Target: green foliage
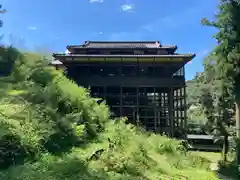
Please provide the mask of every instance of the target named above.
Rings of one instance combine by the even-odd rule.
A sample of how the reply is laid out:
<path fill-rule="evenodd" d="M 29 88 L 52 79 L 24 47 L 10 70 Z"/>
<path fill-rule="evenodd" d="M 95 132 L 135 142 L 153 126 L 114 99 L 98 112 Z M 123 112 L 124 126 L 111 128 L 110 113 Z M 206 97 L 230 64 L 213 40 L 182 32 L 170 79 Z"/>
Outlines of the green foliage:
<path fill-rule="evenodd" d="M 87 164 L 74 156 L 55 157 L 50 155 L 45 155 L 37 163 L 31 164 L 26 164 L 23 166 L 17 166 L 19 167 L 9 169 L 7 172 L 3 173 L 0 174 L 0 179 L 4 179 L 15 180 L 16 178 L 20 180 L 24 180 L 26 179 L 31 180 L 36 179 L 41 180 L 46 179 L 51 180 L 70 179 L 93 180 L 107 179 L 107 176 L 103 173 L 99 172 L 95 172 L 87 167 Z"/>
<path fill-rule="evenodd" d="M 230 108 L 225 106 L 229 105 L 231 102 L 233 105 L 233 100 L 237 101 L 239 81 L 238 79 L 240 66 L 238 61 L 239 57 L 240 48 L 239 43 L 240 33 L 239 14 L 240 0 L 221 0 L 220 3 L 219 8 L 218 6 L 219 11 L 216 16 L 216 20 L 212 22 L 206 19 L 203 19 L 203 24 L 217 28 L 218 32 L 216 33 L 215 37 L 218 43 L 217 47 L 213 51 L 210 57 L 214 62 L 214 67 L 215 68 L 211 67 L 215 72 L 216 87 L 217 95 L 216 93 L 218 104 L 218 109 L 225 108 Z"/>
<path fill-rule="evenodd" d="M 223 79 L 225 78 L 229 80 L 234 80 L 237 76 L 239 72 L 238 60 L 239 44 L 239 35 L 240 31 L 238 30 L 240 29 L 239 22 L 239 7 L 240 5 L 239 0 L 221 0 L 219 5 L 218 7 L 219 11 L 216 16 L 216 20 L 211 22 L 206 19 L 203 19 L 203 24 L 210 26 L 212 26 L 218 29 L 218 31 L 215 37 L 218 42 L 218 46 L 214 49 L 214 53 L 217 58 L 216 59 L 216 64 L 218 71 L 217 70 L 218 77 Z M 232 81 L 228 82 L 232 84 Z"/>
<path fill-rule="evenodd" d="M 64 76 L 63 72 L 59 71 L 47 66 L 48 62 L 44 57 L 28 53 L 26 54 L 21 54 L 14 61 L 14 66 L 12 67 L 11 76 L 0 79 L 0 90 L 5 93 L 0 98 L 0 157 L 2 161 L 0 165 L 4 170 L 0 171 L 0 179 L 7 179 L 11 180 L 16 179 L 22 180 L 29 179 L 47 179 L 51 180 L 66 179 L 87 179 L 91 180 L 104 179 L 127 179 L 131 180 L 160 179 L 179 179 L 183 177 L 194 180 L 198 177 L 213 179 L 217 179 L 207 170 L 209 161 L 187 152 L 181 141 L 179 141 L 162 136 L 147 133 L 140 129 L 132 125 L 126 125 L 125 120 L 117 119 L 113 121 L 109 119 L 109 112 L 108 107 L 104 103 L 98 104 L 95 99 L 91 98 L 88 90 L 78 86 Z M 89 158 L 96 154 L 98 156 L 94 159 Z"/>
<path fill-rule="evenodd" d="M 186 152 L 186 150 L 180 141 L 168 138 L 164 136 L 152 135 L 154 134 L 148 135 L 139 130 L 132 125 L 126 125 L 121 119 L 120 121 L 112 122 L 108 123 L 103 138 L 110 137 L 114 145 L 115 145 L 113 149 L 105 152 L 98 161 L 105 170 L 118 172 L 119 173 L 124 174 L 124 173 L 136 176 L 145 177 L 144 179 L 155 179 L 152 177 L 162 177 L 166 176 L 173 177 L 179 177 L 180 172 L 184 171 L 188 169 L 194 168 L 205 169 L 208 165 L 208 160 L 197 157 Z M 184 174 L 185 177 L 189 177 L 191 179 L 188 174 Z"/>
<path fill-rule="evenodd" d="M 10 74 L 13 68 L 14 64 L 16 60 L 16 59 L 20 58 L 20 54 L 16 49 L 12 47 L 6 48 L 4 46 L 0 46 L 0 76 L 6 76 Z"/>
<path fill-rule="evenodd" d="M 213 86 L 209 83 L 206 83 L 205 78 L 206 78 L 206 74 L 205 71 L 201 73 L 200 73 L 197 75 L 191 80 L 186 82 L 187 88 L 186 87 L 187 96 L 188 112 L 187 110 L 188 122 L 188 130 L 190 134 L 195 134 L 195 133 L 199 134 L 203 134 L 206 133 L 204 129 L 204 125 L 206 124 L 207 120 L 207 118 L 204 113 L 203 105 L 201 104 L 202 92 L 204 92 L 205 89 L 211 89 L 212 87 Z"/>
<path fill-rule="evenodd" d="M 2 14 L 6 12 L 6 9 L 3 9 L 1 3 L 0 6 L 0 14 Z M 0 27 L 4 26 L 3 25 L 3 22 L 0 18 Z M 1 53 L 0 52 L 0 54 L 1 54 Z"/>
<path fill-rule="evenodd" d="M 33 64 L 28 64 L 27 58 L 20 67 L 22 69 L 29 69 L 22 74 L 22 82 L 28 89 L 28 93 L 23 97 L 30 102 L 36 104 L 36 103 L 45 106 L 45 115 L 50 116 L 52 121 L 54 121 L 54 125 L 55 133 L 50 136 L 48 141 L 45 142 L 45 147 L 52 152 L 57 149 L 59 151 L 63 148 L 62 146 L 70 147 L 76 144 L 84 141 L 84 138 L 87 139 L 96 137 L 98 132 L 100 132 L 104 127 L 104 123 L 108 120 L 109 116 L 108 108 L 103 104 L 98 104 L 95 100 L 91 98 L 87 89 L 80 88 L 73 82 L 67 79 L 61 71 L 57 71 L 50 67 L 46 66 L 46 61 L 42 60 L 43 64 L 37 58 L 37 62 Z M 82 136 L 76 136 L 76 127 L 78 127 L 78 135 L 79 131 L 79 127 L 83 128 Z M 25 83 L 26 78 L 28 83 Z M 19 71 L 19 74 L 23 71 Z"/>
<path fill-rule="evenodd" d="M 37 107 L 33 106 L 30 109 L 27 105 L 14 101 L 15 102 L 3 101 L 2 99 L 0 109 L 5 116 L 0 117 L 1 119 L 0 123 L 1 127 L 1 136 L 0 140 L 2 156 L 2 164 L 1 168 L 6 168 L 10 165 L 21 163 L 25 162 L 25 160 L 34 160 L 39 156 L 42 149 L 42 145 L 41 141 L 45 138 L 51 134 L 51 124 L 42 122 L 40 121 L 44 118 L 38 112 Z M 31 111 L 31 113 L 28 112 Z"/>
<path fill-rule="evenodd" d="M 83 148 L 74 148 L 71 152 L 59 157 L 48 154 L 43 155 L 42 158 L 35 163 L 13 167 L 4 172 L 0 173 L 0 178 L 12 180 L 17 177 L 19 180 L 28 179 L 47 179 L 51 180 L 64 179 L 87 179 L 91 180 L 100 179 L 107 179 L 111 180 L 120 179 L 138 180 L 153 179 L 180 179 L 184 177 L 193 180 L 197 179 L 202 180 L 208 179 L 212 180 L 216 179 L 212 173 L 205 171 L 209 163 L 207 159 L 188 153 L 186 151 L 182 146 L 180 141 L 178 141 L 157 135 L 147 135 L 131 125 L 126 125 L 122 119 L 118 121 L 111 121 L 106 124 L 105 131 L 101 133 L 97 141 L 92 142 Z M 98 149 L 102 149 L 104 150 L 98 159 L 88 161 L 89 156 Z M 109 147 L 108 137 L 114 146 L 111 148 Z"/>
<path fill-rule="evenodd" d="M 104 104 L 98 104 L 95 99 L 91 98 L 87 89 L 80 88 L 73 82 L 67 79 L 62 72 L 48 66 L 48 61 L 42 57 L 38 55 L 28 53 L 22 54 L 14 49 L 10 48 L 10 50 L 4 50 L 11 55 L 3 56 L 4 61 L 13 63 L 11 66 L 11 82 L 6 82 L 9 86 L 4 86 L 1 88 L 5 95 L 1 97 L 1 124 L 8 124 L 9 127 L 3 126 L 3 132 L 9 132 L 9 136 L 14 138 L 19 141 L 18 147 L 25 150 L 20 153 L 17 152 L 12 154 L 18 154 L 24 159 L 35 159 L 42 152 L 47 151 L 53 153 L 61 153 L 70 149 L 74 146 L 78 146 L 88 142 L 91 139 L 95 137 L 104 129 L 104 125 L 109 117 L 108 107 Z M 3 134 L 3 144 L 8 143 Z M 17 163 L 16 158 L 12 158 L 12 164 Z M 12 51 L 17 55 L 13 57 Z M 2 78 L 1 84 L 5 83 Z"/>
<path fill-rule="evenodd" d="M 227 119 L 229 112 L 223 110 L 229 107 L 231 100 L 233 99 L 236 106 L 236 120 L 237 138 L 239 142 L 240 137 L 240 133 L 239 129 L 240 123 L 240 119 L 239 115 L 240 109 L 240 74 L 240 66 L 239 62 L 240 52 L 240 46 L 239 42 L 240 38 L 240 25 L 239 21 L 240 15 L 240 0 L 221 0 L 218 7 L 218 12 L 216 15 L 215 21 L 210 21 L 205 18 L 203 20 L 203 24 L 216 28 L 219 31 L 213 36 L 217 39 L 218 44 L 213 51 L 212 55 L 213 54 L 215 62 L 215 74 L 218 85 L 216 98 L 217 100 L 217 109 L 218 113 L 224 118 L 221 119 Z M 238 162 L 240 165 L 240 147 L 237 151 L 237 156 Z M 221 121 L 216 122 L 220 125 L 222 125 Z"/>
<path fill-rule="evenodd" d="M 187 83 L 188 103 L 189 101 L 188 119 L 190 126 L 191 130 L 197 127 L 201 129 L 206 133 L 214 133 L 214 135 L 226 135 L 229 128 L 232 129 L 231 125 L 234 125 L 233 121 L 234 103 L 234 99 L 232 95 L 228 92 L 228 88 L 222 82 L 218 77 L 217 72 L 217 68 L 215 67 L 216 63 L 217 56 L 212 51 L 204 60 L 204 71 L 200 73 L 192 80 Z"/>

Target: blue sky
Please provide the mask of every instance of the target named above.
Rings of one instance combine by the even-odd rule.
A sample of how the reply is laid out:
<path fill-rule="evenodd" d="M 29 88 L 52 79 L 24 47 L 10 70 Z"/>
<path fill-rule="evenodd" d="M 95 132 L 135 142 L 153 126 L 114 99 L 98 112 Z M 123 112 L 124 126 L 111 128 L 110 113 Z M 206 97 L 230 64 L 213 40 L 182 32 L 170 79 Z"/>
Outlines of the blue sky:
<path fill-rule="evenodd" d="M 215 30 L 207 27 L 203 27 L 200 22 L 202 17 L 213 18 L 217 6 L 218 0 L 40 0 L 2 0 L 1 4 L 9 11 L 0 17 L 4 22 L 4 26 L 0 29 L 0 33 L 4 33 L 4 43 L 11 43 L 25 49 L 54 52 L 64 52 L 67 44 L 80 44 L 87 40 L 159 40 L 162 44 L 173 45 L 179 45 L 178 53 L 196 53 L 197 57 L 190 63 L 186 65 L 186 78 L 190 79 L 198 72 L 202 70 L 202 61 L 204 57 L 214 46 L 216 41 L 212 37 Z"/>

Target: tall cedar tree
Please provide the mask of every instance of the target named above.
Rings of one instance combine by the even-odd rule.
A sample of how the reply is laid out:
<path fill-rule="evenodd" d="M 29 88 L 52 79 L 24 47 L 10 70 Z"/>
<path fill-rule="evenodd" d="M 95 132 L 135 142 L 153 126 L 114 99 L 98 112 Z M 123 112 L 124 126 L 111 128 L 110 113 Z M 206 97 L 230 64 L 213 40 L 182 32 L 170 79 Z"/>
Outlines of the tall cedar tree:
<path fill-rule="evenodd" d="M 220 0 L 218 8 L 219 12 L 216 14 L 216 18 L 214 21 L 210 21 L 205 18 L 202 20 L 203 24 L 217 28 L 218 30 L 214 37 L 216 38 L 218 44 L 214 50 L 216 57 L 216 65 L 217 73 L 216 75 L 218 80 L 221 81 L 221 89 L 219 96 L 225 96 L 220 93 L 226 93 L 225 88 L 229 94 L 234 97 L 235 104 L 236 110 L 236 131 L 238 145 L 237 148 L 237 160 L 240 165 L 240 148 L 239 144 L 240 140 L 240 0 Z"/>
<path fill-rule="evenodd" d="M 3 9 L 1 3 L 0 6 L 0 14 L 2 14 L 6 12 L 6 9 Z M 0 27 L 2 27 L 3 23 L 3 22 L 0 18 Z M 0 40 L 1 38 L 3 36 L 0 36 Z"/>
<path fill-rule="evenodd" d="M 216 62 L 216 58 L 217 58 L 215 54 L 210 53 L 210 55 L 204 59 L 204 77 L 201 83 L 210 85 L 207 90 L 206 87 L 202 89 L 202 92 L 200 96 L 200 100 L 202 100 L 201 104 L 204 109 L 204 113 L 208 121 L 205 127 L 207 131 L 215 135 L 219 135 L 224 137 L 224 142 L 222 152 L 222 159 L 225 163 L 227 160 L 227 155 L 229 147 L 228 144 L 228 136 L 232 134 L 232 125 L 236 125 L 233 120 L 234 114 L 234 100 L 232 94 L 229 93 L 228 88 L 222 82 L 224 81 L 219 80 L 217 76 L 216 77 L 217 70 L 215 67 Z"/>
<path fill-rule="evenodd" d="M 2 14 L 6 12 L 6 10 L 2 8 L 2 5 L 0 3 L 0 14 Z M 0 20 L 0 28 L 2 26 L 3 22 L 4 21 Z"/>

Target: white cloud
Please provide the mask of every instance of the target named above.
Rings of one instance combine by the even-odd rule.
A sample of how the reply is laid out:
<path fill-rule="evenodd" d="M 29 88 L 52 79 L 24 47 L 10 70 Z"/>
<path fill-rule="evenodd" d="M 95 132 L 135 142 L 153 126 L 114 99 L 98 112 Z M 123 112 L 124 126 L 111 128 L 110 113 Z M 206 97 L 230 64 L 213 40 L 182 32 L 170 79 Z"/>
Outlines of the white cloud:
<path fill-rule="evenodd" d="M 121 6 L 121 10 L 125 12 L 131 12 L 134 8 L 134 4 L 124 4 L 122 5 Z"/>
<path fill-rule="evenodd" d="M 28 29 L 31 30 L 37 30 L 37 27 L 33 26 L 29 26 Z"/>
<path fill-rule="evenodd" d="M 100 36 L 101 35 L 105 34 L 103 32 L 99 32 Z"/>
<path fill-rule="evenodd" d="M 105 1 L 103 0 L 89 0 L 90 3 L 103 3 Z"/>

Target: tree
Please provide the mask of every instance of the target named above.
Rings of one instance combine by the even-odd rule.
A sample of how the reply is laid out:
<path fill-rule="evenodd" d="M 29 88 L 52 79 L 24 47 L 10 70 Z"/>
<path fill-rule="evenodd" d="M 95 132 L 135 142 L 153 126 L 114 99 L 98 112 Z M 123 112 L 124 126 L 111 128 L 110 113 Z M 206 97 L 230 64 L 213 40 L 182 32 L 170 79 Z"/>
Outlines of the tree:
<path fill-rule="evenodd" d="M 2 14 L 6 12 L 6 9 L 4 9 L 3 10 L 2 5 L 0 5 L 0 14 Z M 0 28 L 2 26 L 3 22 L 4 21 L 0 20 Z"/>
<path fill-rule="evenodd" d="M 230 112 L 229 106 L 231 107 L 232 102 L 230 101 L 231 99 L 228 94 L 229 93 L 223 92 L 221 92 L 222 86 L 217 86 L 219 85 L 217 80 L 215 80 L 214 71 L 211 67 L 205 66 L 204 76 L 202 79 L 202 84 L 206 84 L 211 85 L 211 87 L 202 85 L 199 89 L 200 93 L 199 100 L 199 104 L 201 104 L 203 115 L 206 117 L 207 121 L 204 127 L 204 131 L 208 133 L 213 134 L 216 138 L 216 140 L 220 139 L 222 139 L 217 137 L 222 136 L 224 137 L 223 141 L 222 156 L 223 163 L 227 161 L 227 155 L 229 147 L 228 139 L 229 135 L 228 128 L 230 125 L 232 115 Z M 217 92 L 220 92 L 219 91 L 222 93 L 218 94 Z M 224 91 L 227 88 L 223 88 Z M 210 72 L 207 71 L 210 70 Z"/>
<path fill-rule="evenodd" d="M 210 21 L 205 18 L 202 20 L 203 24 L 209 26 L 217 28 L 218 30 L 214 37 L 216 38 L 218 44 L 214 50 L 214 54 L 216 58 L 216 62 L 215 66 L 216 70 L 216 78 L 219 82 L 219 86 L 218 97 L 225 97 L 224 93 L 227 93 L 229 97 L 234 97 L 235 108 L 236 116 L 236 127 L 237 145 L 238 143 L 237 150 L 237 161 L 240 165 L 240 145 L 239 147 L 240 141 L 240 20 L 239 22 L 240 16 L 240 0 L 220 0 L 220 3 L 218 7 L 219 12 L 217 13 L 214 21 Z"/>
<path fill-rule="evenodd" d="M 3 9 L 1 3 L 0 6 L 0 14 L 2 14 L 6 12 L 6 9 Z M 3 23 L 3 22 L 0 18 L 0 27 L 2 27 Z M 0 39 L 2 37 L 1 35 Z"/>

